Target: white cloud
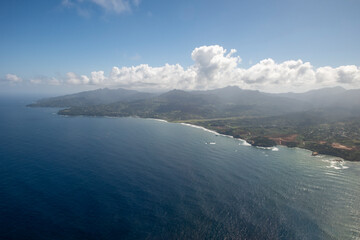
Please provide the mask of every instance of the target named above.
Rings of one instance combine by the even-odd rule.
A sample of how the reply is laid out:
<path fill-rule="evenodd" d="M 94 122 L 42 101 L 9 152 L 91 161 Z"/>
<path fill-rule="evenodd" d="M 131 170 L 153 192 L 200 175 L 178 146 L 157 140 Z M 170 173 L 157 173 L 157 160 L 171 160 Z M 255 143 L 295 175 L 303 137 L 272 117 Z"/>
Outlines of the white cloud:
<path fill-rule="evenodd" d="M 166 89 L 170 86 L 173 88 L 180 88 L 185 89 L 190 88 L 190 89 L 194 88 L 194 80 L 196 76 L 196 73 L 190 69 L 185 70 L 179 64 L 173 65 L 166 64 L 165 66 L 161 67 L 151 67 L 145 64 L 132 67 L 124 67 L 120 69 L 114 66 L 110 75 L 110 79 L 116 84 L 125 85 L 130 86 L 134 84 L 136 86 L 146 86 L 150 87 Z"/>
<path fill-rule="evenodd" d="M 233 74 L 237 72 L 237 64 L 241 61 L 240 57 L 233 57 L 232 55 L 236 53 L 236 49 L 232 49 L 227 55 L 227 50 L 217 44 L 212 46 L 204 46 L 194 49 L 191 56 L 195 63 L 193 68 L 196 72 L 197 78 L 197 88 L 210 88 L 218 86 L 221 86 L 223 82 L 230 78 L 234 77 Z"/>
<path fill-rule="evenodd" d="M 277 63 L 272 59 L 265 59 L 247 69 L 243 69 L 241 75 L 240 73 L 241 79 L 246 86 L 254 88 L 263 89 L 270 89 L 275 92 L 278 89 L 286 89 L 295 91 L 297 90 L 305 90 L 311 88 L 316 82 L 315 73 L 313 67 L 309 62 L 305 62 L 305 63 L 301 60 L 292 60 L 286 61 L 282 63 Z"/>
<path fill-rule="evenodd" d="M 88 84 L 90 81 L 91 83 L 96 85 L 103 84 L 104 84 L 104 83 L 106 79 L 106 77 L 104 75 L 104 71 L 93 71 L 95 72 L 91 72 L 91 79 L 86 78 Z M 82 75 L 83 78 L 87 77 L 83 75 Z"/>
<path fill-rule="evenodd" d="M 67 83 L 70 84 L 81 84 L 81 81 L 76 74 L 72 72 L 69 72 L 65 75 L 67 75 Z"/>
<path fill-rule="evenodd" d="M 359 84 L 360 80 L 360 68 L 354 65 L 351 65 L 347 66 L 343 66 L 336 68 L 338 79 L 339 82 L 347 84 Z"/>
<path fill-rule="evenodd" d="M 67 76 L 66 82 L 69 84 L 77 85 L 84 84 L 88 84 L 90 83 L 90 79 L 85 75 L 78 76 L 74 73 L 73 72 L 69 72 L 65 75 Z"/>
<path fill-rule="evenodd" d="M 106 11 L 118 13 L 127 12 L 131 10 L 129 2 L 124 0 L 91 0 L 92 2 L 105 9 Z M 141 3 L 139 2 L 137 1 L 137 3 Z"/>
<path fill-rule="evenodd" d="M 355 86 L 359 87 L 360 85 L 360 68 L 354 65 L 349 65 L 347 66 L 341 66 L 336 68 L 328 67 L 329 66 L 318 68 L 316 71 L 316 79 L 318 84 L 329 86 L 333 85 L 337 83 L 338 84 L 351 86 Z"/>
<path fill-rule="evenodd" d="M 327 66 L 325 67 L 315 68 L 308 62 L 304 62 L 301 60 L 291 60 L 277 63 L 272 59 L 265 59 L 246 69 L 239 66 L 241 60 L 239 56 L 235 56 L 236 50 L 232 50 L 228 51 L 222 47 L 217 45 L 211 46 L 203 46 L 194 49 L 191 54 L 194 64 L 186 68 L 183 67 L 179 64 L 172 65 L 168 64 L 158 67 L 152 67 L 146 64 L 129 67 L 113 67 L 107 76 L 104 71 L 97 71 L 91 72 L 89 76 L 83 75 L 79 76 L 72 72 L 67 73 L 66 78 L 63 82 L 68 84 L 109 86 L 120 87 L 150 89 L 183 89 L 187 90 L 200 89 L 213 89 L 233 85 L 248 89 L 256 89 L 264 91 L 277 92 L 281 92 L 292 91 L 299 92 L 321 87 L 338 86 L 342 86 L 348 88 L 360 88 L 360 68 L 354 65 L 342 66 L 335 68 Z M 58 80 L 58 85 L 62 82 Z"/>
<path fill-rule="evenodd" d="M 22 78 L 18 77 L 17 75 L 11 74 L 6 74 L 5 79 L 5 80 L 13 83 L 17 83 L 22 82 Z"/>
<path fill-rule="evenodd" d="M 131 5 L 129 1 L 130 0 L 62 0 L 61 5 L 68 8 L 74 8 L 77 10 L 78 14 L 82 16 L 88 17 L 90 16 L 90 12 L 89 8 L 87 8 L 85 3 L 90 3 L 94 4 L 108 12 L 119 14 L 126 12 L 131 12 Z M 139 0 L 132 0 L 132 4 L 136 7 L 140 5 L 141 1 Z"/>
<path fill-rule="evenodd" d="M 106 85 L 105 80 L 107 79 L 104 75 L 104 71 L 99 71 L 97 72 L 95 71 L 90 73 L 90 79 L 89 77 L 85 75 L 81 75 L 79 76 L 73 72 L 68 72 L 66 75 L 66 83 L 69 84 L 76 85 L 85 84 L 102 85 Z"/>

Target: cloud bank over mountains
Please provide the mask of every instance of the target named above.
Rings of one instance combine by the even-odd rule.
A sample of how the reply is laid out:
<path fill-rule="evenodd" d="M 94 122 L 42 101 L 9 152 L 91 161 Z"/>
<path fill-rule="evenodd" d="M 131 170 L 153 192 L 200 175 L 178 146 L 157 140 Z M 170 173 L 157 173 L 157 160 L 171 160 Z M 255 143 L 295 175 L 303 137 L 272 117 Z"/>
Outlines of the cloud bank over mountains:
<path fill-rule="evenodd" d="M 111 71 L 107 74 L 103 71 L 94 71 L 87 75 L 78 75 L 73 72 L 68 72 L 65 78 L 61 79 L 31 79 L 31 82 L 35 84 L 43 83 L 48 84 L 93 85 L 113 87 L 121 87 L 137 89 L 162 89 L 166 90 L 171 89 L 198 90 L 219 88 L 231 85 L 246 89 L 255 89 L 272 92 L 281 92 L 292 91 L 299 92 L 321 87 L 342 86 L 346 88 L 360 88 L 360 68 L 354 65 L 340 66 L 335 68 L 327 66 L 323 67 L 315 68 L 308 62 L 304 62 L 301 60 L 291 60 L 277 63 L 271 58 L 262 60 L 249 68 L 241 68 L 241 58 L 236 55 L 236 50 L 232 48 L 229 52 L 221 46 L 217 45 L 203 46 L 194 49 L 190 55 L 195 64 L 185 68 L 178 64 L 172 65 L 168 64 L 158 67 L 152 67 L 147 64 L 129 67 L 113 67 Z M 17 76 L 8 74 L 7 78 L 15 80 Z"/>

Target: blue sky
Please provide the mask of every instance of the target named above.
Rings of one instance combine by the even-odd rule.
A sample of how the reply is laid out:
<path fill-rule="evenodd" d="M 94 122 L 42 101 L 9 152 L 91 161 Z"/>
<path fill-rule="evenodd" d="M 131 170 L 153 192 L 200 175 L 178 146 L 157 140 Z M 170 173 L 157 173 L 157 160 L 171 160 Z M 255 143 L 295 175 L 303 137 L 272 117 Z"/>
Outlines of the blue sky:
<path fill-rule="evenodd" d="M 194 69 L 195 74 L 208 77 L 209 84 L 204 87 L 199 84 L 198 77 L 194 76 L 193 85 L 167 84 L 164 88 L 180 87 L 186 89 L 220 87 L 227 83 L 215 84 L 220 79 L 220 75 L 216 79 L 214 71 L 209 75 L 192 57 L 193 50 L 202 46 L 220 46 L 225 50 L 236 49 L 234 56 L 238 56 L 236 69 L 248 69 L 265 59 L 271 59 L 277 64 L 301 59 L 302 63 L 309 62 L 315 74 L 325 66 L 332 67 L 326 74 L 342 66 L 356 66 L 345 71 L 352 79 L 350 84 L 348 79 L 331 80 L 333 85 L 344 84 L 349 88 L 357 87 L 360 62 L 360 0 L 278 1 L 263 0 L 243 1 L 186 0 L 178 1 L 148 0 L 39 0 L 35 1 L 3 0 L 0 4 L 0 76 L 3 80 L 0 87 L 4 89 L 18 85 L 30 85 L 30 81 L 38 83 L 57 79 L 61 86 L 71 83 L 78 85 L 95 85 L 90 72 L 104 71 L 104 79 L 99 86 L 105 85 L 105 78 L 109 79 L 114 66 L 120 68 L 146 64 L 152 68 L 145 70 L 150 72 L 156 67 L 179 64 L 185 71 Z M 262 84 L 254 74 L 247 76 L 239 70 L 237 75 L 242 87 L 263 89 Z M 214 54 L 209 58 L 212 63 L 217 52 L 210 49 L 202 49 L 204 54 L 210 51 Z M 323 84 L 311 86 L 331 86 L 330 81 L 321 79 Z M 118 81 L 113 86 L 130 86 L 134 81 L 123 84 Z M 81 82 L 81 75 L 87 76 L 90 81 Z M 219 67 L 218 71 L 222 73 L 229 70 L 227 65 L 224 69 Z M 71 81 L 68 73 L 80 81 Z M 270 90 L 276 86 L 265 83 Z M 339 69 L 336 76 L 342 77 Z M 314 77 L 314 82 L 321 81 Z M 140 82 L 139 76 L 135 85 Z M 283 90 L 294 90 L 290 87 Z M 22 81 L 16 81 L 15 76 Z"/>

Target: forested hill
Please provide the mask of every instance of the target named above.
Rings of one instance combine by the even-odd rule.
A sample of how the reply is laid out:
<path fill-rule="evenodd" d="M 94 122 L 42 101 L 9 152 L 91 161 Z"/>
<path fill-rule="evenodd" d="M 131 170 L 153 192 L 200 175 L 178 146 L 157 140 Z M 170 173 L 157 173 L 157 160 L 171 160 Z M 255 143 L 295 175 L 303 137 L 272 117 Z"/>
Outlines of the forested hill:
<path fill-rule="evenodd" d="M 154 96 L 154 94 L 141 92 L 119 88 L 120 89 L 111 89 L 106 88 L 90 91 L 86 91 L 78 93 L 72 94 L 56 97 L 41 99 L 34 103 L 27 105 L 33 107 L 71 107 L 75 106 L 80 107 L 96 105 L 103 104 L 108 104 L 120 101 L 130 101 L 149 98 Z"/>
<path fill-rule="evenodd" d="M 294 99 L 305 102 L 312 105 L 314 107 L 319 107 L 317 108 L 326 107 L 340 107 L 349 109 L 352 108 L 358 108 L 360 104 L 360 89 L 346 90 L 341 87 L 336 87 L 332 88 L 325 88 L 317 90 L 314 90 L 303 93 L 290 93 L 278 94 L 278 96 L 281 96 Z"/>
<path fill-rule="evenodd" d="M 109 104 L 100 104 L 83 107 L 74 106 L 68 109 L 61 111 L 61 114 L 74 115 L 82 115 L 133 116 L 159 118 L 170 120 L 198 119 L 231 117 L 244 116 L 266 116 L 277 115 L 292 112 L 309 110 L 309 104 L 298 100 L 274 95 L 270 95 L 256 91 L 243 90 L 231 87 L 217 90 L 216 91 L 188 92 L 180 90 L 173 90 L 157 96 L 129 101 L 121 101 Z"/>
<path fill-rule="evenodd" d="M 125 116 L 134 116 L 160 118 L 171 120 L 202 119 L 217 118 L 240 117 L 258 117 L 273 116 L 296 112 L 307 111 L 317 109 L 335 109 L 346 116 L 357 114 L 360 108 L 360 90 L 346 90 L 340 87 L 315 90 L 304 93 L 271 94 L 258 91 L 248 90 L 244 90 L 237 87 L 226 87 L 226 88 L 204 91 L 190 91 L 174 90 L 160 94 L 147 93 L 123 89 L 102 89 L 84 92 L 52 98 L 42 99 L 35 103 L 28 105 L 34 107 L 70 107 L 59 113 L 68 115 Z"/>
<path fill-rule="evenodd" d="M 340 87 L 319 89 L 303 93 L 292 93 L 272 94 L 251 90 L 244 90 L 237 87 L 226 87 L 226 88 L 204 91 L 191 91 L 187 92 L 179 90 L 174 90 L 161 94 L 147 93 L 124 89 L 101 89 L 39 100 L 39 101 L 28 106 L 35 107 L 92 107 L 98 105 L 107 105 L 108 110 L 113 109 L 113 115 L 116 110 L 124 109 L 127 104 L 128 108 L 135 107 L 141 111 L 140 105 L 143 104 L 143 111 L 152 104 L 151 109 L 152 113 L 171 111 L 179 111 L 187 115 L 194 114 L 195 109 L 199 111 L 196 115 L 207 118 L 224 114 L 224 116 L 255 115 L 255 116 L 266 115 L 276 115 L 284 113 L 302 111 L 317 108 L 329 108 L 334 107 L 348 109 L 355 109 L 359 108 L 360 98 L 360 90 L 346 90 Z"/>

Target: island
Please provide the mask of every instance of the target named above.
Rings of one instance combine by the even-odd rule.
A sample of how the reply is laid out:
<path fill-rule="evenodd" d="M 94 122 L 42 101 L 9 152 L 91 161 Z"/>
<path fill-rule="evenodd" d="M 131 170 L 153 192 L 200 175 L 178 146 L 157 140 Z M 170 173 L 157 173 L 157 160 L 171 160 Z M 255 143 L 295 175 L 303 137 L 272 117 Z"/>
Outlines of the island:
<path fill-rule="evenodd" d="M 250 90 L 244 90 L 237 87 L 229 87 L 225 88 L 205 91 L 191 91 L 173 90 L 163 93 L 145 93 L 123 89 L 103 89 L 41 100 L 28 106 L 33 107 L 63 107 L 57 114 L 71 116 L 99 116 L 152 118 L 161 119 L 171 122 L 180 122 L 200 126 L 227 135 L 242 139 L 254 146 L 261 147 L 272 147 L 278 145 L 303 148 L 312 151 L 312 155 L 325 154 L 351 161 L 360 161 L 360 90 L 346 90 L 340 87 L 315 90 L 303 93 L 293 93 L 273 94 Z"/>

